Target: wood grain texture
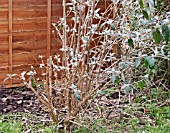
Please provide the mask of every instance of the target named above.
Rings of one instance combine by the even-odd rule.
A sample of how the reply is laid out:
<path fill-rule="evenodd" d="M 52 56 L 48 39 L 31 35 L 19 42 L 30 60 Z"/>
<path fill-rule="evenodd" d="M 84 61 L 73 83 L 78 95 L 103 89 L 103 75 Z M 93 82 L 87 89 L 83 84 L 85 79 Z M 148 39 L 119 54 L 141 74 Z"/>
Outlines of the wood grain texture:
<path fill-rule="evenodd" d="M 8 33 L 8 21 L 4 20 L 0 20 L 0 33 Z"/>
<path fill-rule="evenodd" d="M 47 29 L 46 22 L 46 18 L 35 18 L 31 19 L 27 19 L 17 20 L 13 21 L 13 32 L 24 32 L 29 31 L 27 32 L 32 31 L 41 30 L 45 30 Z"/>
<path fill-rule="evenodd" d="M 46 55 L 48 59 L 50 57 L 51 47 L 51 7 L 52 5 L 51 0 L 48 0 L 47 5 L 47 55 Z"/>
<path fill-rule="evenodd" d="M 0 8 L 0 20 L 8 20 L 8 8 Z"/>
<path fill-rule="evenodd" d="M 23 32 L 14 32 L 13 35 L 13 43 L 16 42 L 20 42 L 33 41 L 37 41 L 46 40 L 47 39 L 46 34 L 47 31 L 45 30 L 40 30 L 38 31 L 39 30 L 35 31 Z"/>
<path fill-rule="evenodd" d="M 12 35 L 13 29 L 12 30 L 13 26 L 12 28 L 13 13 L 12 15 L 13 11 L 13 5 L 12 7 L 13 0 L 9 0 L 9 5 L 8 6 L 9 8 L 8 9 L 9 11 L 8 16 L 9 14 L 8 19 L 8 29 L 9 41 L 8 46 L 9 44 L 9 54 L 8 58 L 9 72 L 7 73 L 12 74 L 13 73 L 12 68 L 13 64 L 13 60 L 12 55 L 13 54 L 12 45 L 13 33 Z M 12 84 L 12 79 L 10 79 L 9 84 Z"/>
<path fill-rule="evenodd" d="M 9 81 L 4 82 L 4 79 L 8 77 L 7 76 L 9 68 L 6 66 L 7 67 L 4 66 L 2 67 L 0 67 L 0 75 L 1 73 L 0 80 L 0 85 L 4 85 L 5 83 L 5 85 L 9 84 Z M 5 65 L 5 64 L 4 63 L 4 65 Z"/>
<path fill-rule="evenodd" d="M 6 78 L 8 73 L 15 73 L 20 74 L 23 70 L 29 71 L 31 66 L 34 66 L 38 73 L 38 77 L 41 77 L 41 70 L 39 70 L 39 65 L 41 62 L 39 55 L 44 55 L 44 61 L 48 58 L 46 57 L 50 55 L 54 56 L 57 52 L 62 55 L 60 50 L 61 46 L 61 42 L 58 40 L 56 41 L 51 33 L 51 22 L 55 22 L 59 21 L 62 16 L 62 0 L 0 0 L 0 87 L 14 87 L 22 85 L 19 80 L 12 80 L 12 84 L 9 84 L 9 81 L 3 82 L 4 78 Z M 104 9 L 105 5 L 103 1 L 99 6 Z M 70 0 L 66 0 L 67 3 Z M 68 23 L 72 23 L 70 20 Z"/>
<path fill-rule="evenodd" d="M 8 44 L 8 37 L 9 39 L 8 33 L 1 33 L 0 36 L 0 43 L 3 44 L 1 43 Z"/>
<path fill-rule="evenodd" d="M 4 8 L 7 7 L 8 7 L 8 0 L 1 0 L 0 3 L 0 7 Z"/>

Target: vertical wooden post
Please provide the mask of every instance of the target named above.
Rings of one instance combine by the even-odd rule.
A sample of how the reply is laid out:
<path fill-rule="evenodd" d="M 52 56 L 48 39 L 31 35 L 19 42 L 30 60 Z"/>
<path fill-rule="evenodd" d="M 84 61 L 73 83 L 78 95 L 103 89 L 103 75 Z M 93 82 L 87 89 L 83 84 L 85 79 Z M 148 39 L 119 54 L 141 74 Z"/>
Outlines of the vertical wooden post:
<path fill-rule="evenodd" d="M 13 73 L 12 68 L 13 67 L 12 60 L 12 18 L 13 20 L 12 15 L 12 0 L 7 1 L 10 3 L 8 3 L 9 9 L 8 8 L 9 12 L 8 21 L 9 27 L 8 27 L 9 41 L 9 60 L 8 64 L 9 68 L 9 74 L 12 74 Z M 10 84 L 12 84 L 12 78 L 10 81 Z"/>
<path fill-rule="evenodd" d="M 52 3 L 51 5 L 51 0 L 47 0 L 47 60 L 50 56 L 51 48 L 51 7 Z"/>
<path fill-rule="evenodd" d="M 65 51 L 67 44 L 67 40 L 66 42 L 67 38 L 66 29 L 66 0 L 63 0 L 63 17 L 64 21 L 63 26 L 63 40 L 62 38 L 63 43 L 62 46 L 63 44 L 62 48 L 64 48 Z M 62 65 L 65 66 L 66 66 L 66 58 L 65 60 L 66 56 L 66 50 L 65 52 L 64 50 L 62 57 L 63 58 L 62 61 Z"/>

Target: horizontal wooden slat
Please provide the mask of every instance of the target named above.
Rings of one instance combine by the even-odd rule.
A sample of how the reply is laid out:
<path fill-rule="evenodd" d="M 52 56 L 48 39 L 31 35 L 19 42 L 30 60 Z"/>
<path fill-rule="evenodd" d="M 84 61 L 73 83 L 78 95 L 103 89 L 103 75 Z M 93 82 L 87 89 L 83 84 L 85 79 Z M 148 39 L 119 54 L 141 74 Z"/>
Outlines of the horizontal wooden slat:
<path fill-rule="evenodd" d="M 1 8 L 0 11 L 0 20 L 7 20 L 8 18 L 8 8 Z"/>
<path fill-rule="evenodd" d="M 35 51 L 41 49 L 46 49 L 46 44 L 47 46 L 46 41 L 36 41 L 38 42 L 32 41 L 27 41 L 25 42 L 17 42 L 13 43 L 13 49 L 14 53 L 15 53 L 19 51 L 19 52 L 24 51 L 29 51 L 34 50 Z"/>
<path fill-rule="evenodd" d="M 53 38 L 51 40 L 51 47 L 53 48 L 57 48 L 58 50 L 61 46 L 62 48 L 62 42 L 59 40 L 57 40 Z"/>
<path fill-rule="evenodd" d="M 0 53 L 3 54 L 1 53 L 5 54 L 8 54 L 8 43 L 0 43 Z"/>
<path fill-rule="evenodd" d="M 14 71 L 27 69 L 27 71 L 31 70 L 31 66 L 34 66 L 35 68 L 39 68 L 39 63 L 42 63 L 40 62 L 33 64 L 28 64 L 30 63 L 26 64 L 14 65 L 13 68 Z"/>
<path fill-rule="evenodd" d="M 4 79 L 7 78 L 8 70 L 7 66 L 6 68 L 2 69 L 0 69 L 0 85 L 5 84 L 9 84 L 9 81 L 4 82 Z"/>
<path fill-rule="evenodd" d="M 26 31 L 30 31 L 41 30 L 45 30 L 47 29 L 46 22 L 46 18 L 37 18 L 35 19 L 30 19 L 26 20 L 28 19 L 17 20 L 13 21 L 13 32 L 18 32 L 22 31 L 20 32 Z"/>
<path fill-rule="evenodd" d="M 8 0 L 0 0 L 0 7 L 5 8 L 3 7 L 8 7 Z"/>
<path fill-rule="evenodd" d="M 8 55 L 9 57 L 8 53 L 6 54 L 0 53 L 0 62 L 2 66 L 2 63 L 8 63 Z"/>
<path fill-rule="evenodd" d="M 3 65 L 5 66 L 2 67 L 1 65 L 0 69 L 1 73 L 3 71 L 7 71 L 8 70 L 8 66 Z"/>
<path fill-rule="evenodd" d="M 47 9 L 45 8 L 37 8 L 39 9 L 35 8 L 36 9 L 31 8 L 27 9 L 28 8 L 14 8 L 13 11 L 13 17 L 14 21 L 16 19 L 20 19 L 20 18 L 22 19 L 26 19 L 38 17 L 46 17 L 47 15 Z"/>
<path fill-rule="evenodd" d="M 19 32 L 13 33 L 13 42 L 19 42 L 34 41 L 41 41 L 46 40 L 46 30 L 42 30 L 44 31 L 38 31 L 24 32 Z"/>
<path fill-rule="evenodd" d="M 63 13 L 62 12 L 62 7 L 61 9 L 62 5 L 61 3 L 61 5 L 57 4 L 53 4 L 55 5 L 52 5 L 52 16 L 55 16 L 62 17 Z"/>
<path fill-rule="evenodd" d="M 0 20 L 0 33 L 7 33 L 8 31 L 8 21 Z"/>
<path fill-rule="evenodd" d="M 52 4 L 56 4 L 61 5 L 63 1 L 61 0 L 52 0 Z M 65 0 L 68 2 L 69 2 L 69 0 Z"/>
<path fill-rule="evenodd" d="M 34 64 L 27 64 L 23 65 L 23 64 L 13 66 L 13 74 L 18 74 L 18 76 L 15 76 L 15 78 L 19 76 L 19 74 L 20 76 L 22 72 L 27 70 L 28 73 L 30 69 L 31 71 L 31 66 L 35 66 L 34 67 L 37 73 L 37 77 L 41 78 L 42 71 L 43 70 L 39 68 L 39 63 L 41 62 Z M 5 83 L 4 80 L 6 78 L 7 78 L 8 71 L 8 67 L 3 67 L 5 68 L 0 68 L 0 74 L 1 72 L 0 81 L 0 85 L 5 84 L 5 85 L 8 84 L 8 79 Z M 21 83 L 21 81 L 19 80 L 14 80 L 13 84 L 14 83 Z M 25 77 L 28 77 L 26 73 Z"/>
<path fill-rule="evenodd" d="M 27 8 L 29 9 L 25 8 L 14 8 L 13 13 L 13 20 L 20 19 L 30 19 L 40 17 L 47 17 L 47 8 L 45 7 L 38 8 L 34 7 L 35 8 Z M 62 11 L 61 6 L 55 6 L 53 7 L 52 8 L 52 16 L 55 16 L 62 17 Z M 5 13 L 4 11 L 4 15 L 5 17 Z"/>
<path fill-rule="evenodd" d="M 29 52 L 30 51 L 25 51 L 19 52 L 21 51 L 16 51 L 13 55 L 13 63 L 14 65 L 25 64 L 31 63 L 33 64 L 39 61 L 40 61 L 39 55 L 44 55 L 45 57 L 46 53 L 46 49 L 39 49 L 37 50 L 33 50 Z M 6 64 L 8 63 L 8 58 L 9 56 L 7 52 L 7 54 L 1 53 L 0 54 L 0 65 L 7 63 Z"/>
<path fill-rule="evenodd" d="M 47 45 L 47 42 L 45 41 L 41 41 L 33 42 L 35 41 L 31 41 L 29 42 L 17 42 L 13 43 L 13 49 L 14 53 L 17 52 L 28 51 L 32 52 L 30 51 L 42 50 L 46 49 Z M 0 47 L 0 55 L 7 54 L 8 54 L 8 44 L 1 44 Z M 60 45 L 56 43 L 54 44 L 50 47 L 55 48 L 59 49 L 58 48 L 62 45 Z"/>
<path fill-rule="evenodd" d="M 40 61 L 39 55 L 45 55 L 46 51 L 46 48 L 45 50 L 43 49 L 39 49 L 41 50 L 37 50 L 30 52 L 25 51 L 25 52 L 14 53 L 13 55 L 13 59 L 14 65 L 18 64 L 20 62 L 22 65 L 22 61 L 24 63 L 31 63 L 29 62 L 36 63 L 39 59 Z"/>
<path fill-rule="evenodd" d="M 16 3 L 21 4 L 22 3 L 35 4 L 35 3 L 38 4 L 47 4 L 47 0 L 14 0 L 14 5 Z M 55 3 L 60 4 L 64 1 L 60 0 L 51 0 L 52 2 L 52 4 L 57 4 Z M 66 2 L 70 2 L 70 0 L 66 0 Z"/>
<path fill-rule="evenodd" d="M 47 0 L 13 0 L 13 6 L 15 7 L 16 6 L 20 6 L 20 5 L 24 6 L 37 5 L 42 5 L 47 4 Z"/>
<path fill-rule="evenodd" d="M 0 45 L 1 43 L 8 44 L 8 33 L 1 33 L 0 36 Z"/>
<path fill-rule="evenodd" d="M 11 84 L 1 85 L 0 83 L 0 89 L 7 89 L 10 88 L 8 89 L 14 88 L 18 87 L 16 88 L 21 87 L 25 86 L 24 85 L 23 83 L 19 83 L 17 84 Z"/>

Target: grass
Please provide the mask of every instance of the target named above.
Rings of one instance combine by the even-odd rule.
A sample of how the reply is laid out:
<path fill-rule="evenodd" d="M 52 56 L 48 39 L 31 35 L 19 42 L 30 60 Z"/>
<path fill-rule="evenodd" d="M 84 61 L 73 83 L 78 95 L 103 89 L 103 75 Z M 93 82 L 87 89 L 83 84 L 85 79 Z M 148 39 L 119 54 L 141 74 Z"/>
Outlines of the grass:
<path fill-rule="evenodd" d="M 169 91 L 165 91 L 159 88 L 154 90 L 154 89 L 146 94 L 139 95 L 138 94 L 130 105 L 125 107 L 126 106 L 122 105 L 121 110 L 127 115 L 121 114 L 121 113 L 109 120 L 104 117 L 99 119 L 92 118 L 90 121 L 85 118 L 83 122 L 84 122 L 82 127 L 77 128 L 72 131 L 74 133 L 125 133 L 123 132 L 132 133 L 170 133 L 170 110 Z M 25 132 L 34 133 L 55 133 L 56 131 L 56 125 L 49 122 L 45 123 L 45 124 L 42 122 L 40 117 L 33 114 L 21 113 L 18 113 L 14 114 L 0 114 L 0 133 L 21 133 Z M 101 106 L 97 109 L 94 105 L 93 109 L 96 114 L 99 110 L 98 111 L 99 108 L 102 112 L 106 111 L 105 107 Z"/>
<path fill-rule="evenodd" d="M 116 121 L 116 119 L 111 121 L 109 126 L 108 123 L 105 118 L 96 120 L 91 124 L 85 126 L 88 128 L 82 128 L 76 129 L 72 132 L 75 133 L 110 133 L 110 131 L 108 131 L 108 125 L 110 129 L 111 127 L 112 129 L 112 133 L 118 133 L 125 132 L 125 131 L 129 133 L 170 133 L 170 107 L 167 106 L 159 108 L 153 106 L 153 107 L 151 111 L 148 115 L 147 117 L 154 117 L 154 122 L 150 123 L 144 118 L 146 122 L 147 123 L 141 124 L 140 124 L 138 119 L 136 119 L 130 118 L 127 123 L 127 119 L 125 119 L 125 118 L 120 121 Z M 18 116 L 16 115 L 1 115 L 0 118 L 0 133 L 20 133 L 24 131 L 29 131 L 32 133 L 36 132 L 41 133 L 55 133 L 55 125 L 45 125 L 40 123 L 36 124 L 27 123 L 26 127 L 21 118 L 21 114 L 23 118 L 24 117 L 27 117 L 29 120 L 30 115 L 22 113 L 21 112 Z"/>
<path fill-rule="evenodd" d="M 0 118 L 0 133 L 22 133 L 28 131 L 26 132 L 33 133 L 37 132 L 40 133 L 55 133 L 55 125 L 45 125 L 39 121 L 39 119 L 35 116 L 37 115 L 22 113 L 23 112 L 15 114 L 7 115 L 2 115 L 1 113 Z"/>
<path fill-rule="evenodd" d="M 1 122 L 0 125 L 0 133 L 20 133 L 22 131 L 22 127 L 21 123 L 13 122 L 8 122 L 10 121 L 6 122 Z"/>
<path fill-rule="evenodd" d="M 163 89 L 159 88 L 158 89 L 154 89 L 147 93 L 148 94 L 137 95 L 133 102 L 129 106 L 125 107 L 122 108 L 122 111 L 126 114 L 130 115 L 128 116 L 124 115 L 121 119 L 120 116 L 121 114 L 118 115 L 118 117 L 114 117 L 111 121 L 106 120 L 105 118 L 96 120 L 91 124 L 87 124 L 90 122 L 86 122 L 85 124 L 87 128 L 83 128 L 75 130 L 74 133 L 95 133 L 93 132 L 100 133 L 125 133 L 123 132 L 132 133 L 170 133 L 170 103 L 169 99 L 170 91 L 164 91 Z M 109 132 L 108 128 L 112 129 Z"/>

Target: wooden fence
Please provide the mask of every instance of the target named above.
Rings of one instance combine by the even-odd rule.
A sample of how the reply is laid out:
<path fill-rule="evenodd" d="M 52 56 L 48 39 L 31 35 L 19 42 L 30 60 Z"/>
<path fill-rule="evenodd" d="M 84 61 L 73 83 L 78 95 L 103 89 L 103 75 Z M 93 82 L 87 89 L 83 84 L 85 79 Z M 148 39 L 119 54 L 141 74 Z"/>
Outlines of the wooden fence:
<path fill-rule="evenodd" d="M 56 52 L 57 49 L 59 49 L 59 45 L 57 43 L 51 36 L 51 22 L 57 21 L 62 15 L 62 0 L 0 0 L 0 88 L 5 87 L 19 86 L 20 82 L 19 80 L 10 80 L 3 82 L 3 80 L 8 76 L 6 75 L 14 73 L 19 74 L 25 70 L 29 70 L 32 64 L 36 69 L 40 62 L 39 55 L 44 55 L 45 58 Z"/>
<path fill-rule="evenodd" d="M 40 60 L 39 55 L 45 56 L 45 60 L 51 55 L 53 55 L 58 52 L 61 46 L 59 41 L 58 43 L 51 35 L 51 22 L 55 22 L 59 20 L 60 17 L 62 17 L 62 0 L 0 0 L 0 88 L 5 88 L 18 86 L 22 85 L 20 80 L 15 79 L 4 81 L 8 74 L 19 74 L 26 70 L 30 70 L 31 65 L 32 67 L 33 65 L 39 74 L 38 67 L 41 61 Z M 101 0 L 100 7 L 104 7 L 107 5 L 103 3 L 109 0 Z"/>

